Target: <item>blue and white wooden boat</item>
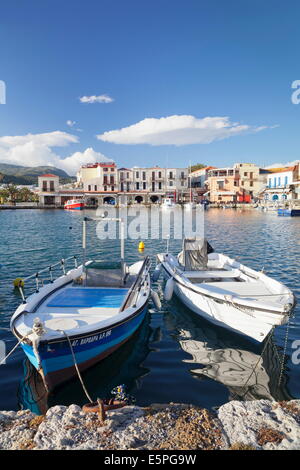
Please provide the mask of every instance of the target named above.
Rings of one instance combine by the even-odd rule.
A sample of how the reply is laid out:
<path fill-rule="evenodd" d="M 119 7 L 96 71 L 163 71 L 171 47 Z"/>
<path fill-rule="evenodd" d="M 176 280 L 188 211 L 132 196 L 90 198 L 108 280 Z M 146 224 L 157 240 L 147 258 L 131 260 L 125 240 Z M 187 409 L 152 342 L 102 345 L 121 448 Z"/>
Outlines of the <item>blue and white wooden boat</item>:
<path fill-rule="evenodd" d="M 146 314 L 149 297 L 151 292 L 149 272 L 151 262 L 148 257 L 127 267 L 124 258 L 124 238 L 121 234 L 121 258 L 119 262 L 107 264 L 101 261 L 86 260 L 86 222 L 99 219 L 85 217 L 83 224 L 83 237 L 84 259 L 83 264 L 66 272 L 63 263 L 64 273 L 54 281 L 52 277 L 53 265 L 47 268 L 50 274 L 50 282 L 41 285 L 41 271 L 34 275 L 36 282 L 36 292 L 26 298 L 24 286 L 32 276 L 20 281 L 19 287 L 23 300 L 11 319 L 11 329 L 21 343 L 22 348 L 32 364 L 40 373 L 48 390 L 76 375 L 76 367 L 82 371 L 92 366 L 109 355 L 127 341 L 140 326 Z M 119 219 L 111 219 L 121 223 L 121 233 L 124 233 L 123 222 Z"/>

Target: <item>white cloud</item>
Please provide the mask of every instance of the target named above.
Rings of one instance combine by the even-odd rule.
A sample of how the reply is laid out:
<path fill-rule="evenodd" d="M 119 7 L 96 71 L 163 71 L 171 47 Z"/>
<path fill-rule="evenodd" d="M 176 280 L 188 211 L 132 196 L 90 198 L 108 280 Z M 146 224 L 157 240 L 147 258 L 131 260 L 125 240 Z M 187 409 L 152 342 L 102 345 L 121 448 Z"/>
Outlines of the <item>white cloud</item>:
<path fill-rule="evenodd" d="M 246 133 L 247 132 L 258 132 L 268 127 L 265 126 L 257 127 L 230 122 L 229 117 L 206 117 L 200 119 L 190 115 L 173 115 L 168 117 L 156 118 L 147 118 L 131 126 L 120 129 L 108 131 L 96 136 L 99 140 L 119 144 L 138 144 L 161 145 L 174 145 L 178 146 L 192 144 L 206 144 L 229 137 Z"/>
<path fill-rule="evenodd" d="M 88 148 L 83 152 L 78 152 L 80 151 L 74 153 L 68 157 L 59 161 L 59 164 L 55 165 L 63 169 L 70 175 L 74 175 L 79 169 L 83 165 L 88 163 L 105 162 L 112 162 L 113 160 L 107 157 L 99 152 L 97 152 L 92 148 Z"/>
<path fill-rule="evenodd" d="M 82 132 L 82 129 L 78 128 L 76 128 L 74 127 L 76 123 L 76 121 L 68 120 L 67 119 L 66 124 L 74 130 L 80 132 Z"/>
<path fill-rule="evenodd" d="M 294 161 L 283 163 L 275 163 L 271 165 L 264 167 L 267 169 L 278 168 L 291 167 L 297 165 L 299 162 L 300 164 L 300 160 L 294 160 Z"/>
<path fill-rule="evenodd" d="M 79 143 L 78 137 L 61 131 L 54 132 L 41 134 L 28 134 L 24 136 L 6 136 L 0 137 L 0 162 L 25 166 L 54 166 L 64 170 L 71 175 L 75 175 L 82 164 L 92 163 L 106 161 L 113 161 L 100 153 L 96 152 L 91 147 L 82 152 L 76 152 L 65 158 L 62 158 L 52 150 L 52 147 L 64 147 L 72 143 Z"/>
<path fill-rule="evenodd" d="M 104 94 L 102 95 L 95 96 L 97 95 L 89 96 L 83 96 L 79 98 L 80 102 L 83 103 L 87 103 L 91 104 L 96 103 L 110 103 L 114 101 L 115 100 L 108 95 Z"/>

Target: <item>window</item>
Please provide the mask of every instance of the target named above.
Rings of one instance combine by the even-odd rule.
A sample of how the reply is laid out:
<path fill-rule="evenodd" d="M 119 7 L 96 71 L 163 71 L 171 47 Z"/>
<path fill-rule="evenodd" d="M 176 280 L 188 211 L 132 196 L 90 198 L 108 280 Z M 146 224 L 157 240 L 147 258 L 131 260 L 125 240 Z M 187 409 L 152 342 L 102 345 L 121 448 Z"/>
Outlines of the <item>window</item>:
<path fill-rule="evenodd" d="M 253 187 L 253 181 L 250 181 L 250 187 Z"/>
<path fill-rule="evenodd" d="M 54 181 L 50 181 L 50 191 L 54 191 Z"/>
<path fill-rule="evenodd" d="M 91 191 L 91 185 L 88 185 L 88 191 Z"/>
<path fill-rule="evenodd" d="M 217 181 L 218 188 L 219 190 L 223 190 L 224 188 L 224 181 Z"/>
<path fill-rule="evenodd" d="M 139 184 L 139 182 L 137 182 L 136 185 L 136 190 L 139 190 L 140 189 Z"/>
<path fill-rule="evenodd" d="M 129 172 L 127 172 L 127 179 L 129 179 Z"/>
<path fill-rule="evenodd" d="M 155 178 L 155 172 L 153 170 L 152 175 L 152 180 L 156 179 Z"/>
<path fill-rule="evenodd" d="M 244 176 L 247 177 L 248 175 L 248 173 L 246 172 L 244 172 Z"/>
<path fill-rule="evenodd" d="M 130 185 L 131 184 L 127 183 L 127 192 L 131 191 L 130 190 Z"/>
<path fill-rule="evenodd" d="M 122 181 L 121 186 L 121 190 L 120 188 L 121 192 L 124 192 L 124 184 Z"/>
<path fill-rule="evenodd" d="M 136 178 L 139 179 L 139 172 L 137 170 L 136 174 Z"/>
<path fill-rule="evenodd" d="M 146 180 L 146 173 L 144 170 L 142 174 L 142 179 L 145 180 Z"/>
<path fill-rule="evenodd" d="M 111 191 L 114 191 L 114 186 L 111 186 Z"/>
<path fill-rule="evenodd" d="M 105 172 L 108 172 L 108 168 L 104 167 L 106 168 L 103 168 L 104 173 Z"/>
<path fill-rule="evenodd" d="M 113 172 L 114 170 L 113 166 L 110 171 Z"/>
<path fill-rule="evenodd" d="M 94 185 L 94 191 L 97 191 L 97 185 Z"/>
<path fill-rule="evenodd" d="M 108 179 L 107 174 L 106 176 L 105 174 L 103 180 L 105 186 L 108 182 Z"/>
<path fill-rule="evenodd" d="M 160 181 L 158 184 L 158 189 L 161 190 L 162 188 L 162 184 Z"/>
<path fill-rule="evenodd" d="M 104 186 L 104 191 L 107 191 L 107 186 Z"/>
<path fill-rule="evenodd" d="M 281 177 L 278 177 L 278 186 L 281 186 Z"/>
<path fill-rule="evenodd" d="M 169 182 L 169 186 L 173 186 L 173 181 L 171 179 Z"/>
<path fill-rule="evenodd" d="M 181 172 L 181 179 L 184 179 L 185 175 L 184 172 Z"/>
<path fill-rule="evenodd" d="M 162 174 L 160 170 L 158 173 L 158 177 L 161 178 L 162 176 Z"/>
<path fill-rule="evenodd" d="M 284 184 L 287 185 L 288 183 L 288 176 L 285 176 L 284 182 L 285 180 Z"/>
<path fill-rule="evenodd" d="M 110 184 L 114 184 L 114 176 L 110 176 Z"/>
<path fill-rule="evenodd" d="M 143 182 L 143 190 L 146 190 L 146 182 Z"/>
<path fill-rule="evenodd" d="M 47 181 L 43 181 L 42 184 L 43 191 L 47 191 Z"/>
<path fill-rule="evenodd" d="M 152 182 L 152 191 L 155 191 L 155 182 Z"/>
<path fill-rule="evenodd" d="M 173 172 L 171 172 L 173 171 L 169 172 L 169 178 L 172 179 L 173 179 Z"/>

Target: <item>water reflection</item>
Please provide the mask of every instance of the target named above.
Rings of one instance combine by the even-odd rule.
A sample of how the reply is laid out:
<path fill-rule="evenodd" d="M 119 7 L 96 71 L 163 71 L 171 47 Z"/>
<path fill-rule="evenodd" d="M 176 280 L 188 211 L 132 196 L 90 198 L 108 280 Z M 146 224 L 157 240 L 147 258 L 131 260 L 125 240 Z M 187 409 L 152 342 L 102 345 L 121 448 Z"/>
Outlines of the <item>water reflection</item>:
<path fill-rule="evenodd" d="M 174 313 L 170 313 L 168 320 L 168 327 L 173 330 L 176 338 L 179 342 L 182 349 L 192 357 L 183 361 L 193 365 L 189 372 L 199 378 L 209 378 L 226 386 L 229 391 L 229 399 L 242 400 L 266 399 L 285 400 L 292 399 L 287 387 L 287 379 L 284 373 L 279 387 L 280 369 L 283 355 L 277 350 L 272 338 L 267 344 L 256 345 L 220 328 L 211 325 L 204 320 L 198 318 L 192 312 L 188 311 L 176 301 L 174 301 Z"/>

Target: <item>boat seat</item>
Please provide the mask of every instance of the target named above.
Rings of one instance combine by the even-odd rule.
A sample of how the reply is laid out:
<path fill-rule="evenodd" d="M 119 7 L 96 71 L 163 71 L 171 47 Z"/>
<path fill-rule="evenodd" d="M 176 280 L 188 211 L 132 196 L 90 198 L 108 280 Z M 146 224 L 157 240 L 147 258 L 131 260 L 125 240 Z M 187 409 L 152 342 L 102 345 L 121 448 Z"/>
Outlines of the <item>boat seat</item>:
<path fill-rule="evenodd" d="M 213 278 L 211 279 L 220 278 L 235 278 L 240 276 L 240 271 L 236 269 L 232 269 L 234 270 L 219 270 L 197 271 L 185 271 L 183 272 L 184 276 L 190 279 L 196 278 L 197 279 L 208 279 Z"/>
<path fill-rule="evenodd" d="M 241 295 L 245 298 L 247 297 L 251 298 L 251 296 L 264 296 L 262 297 L 272 296 L 273 292 L 268 289 L 265 284 L 261 281 L 255 281 L 251 282 L 222 282 L 202 283 L 198 285 L 206 289 L 211 292 L 220 294 L 225 295 L 233 295 L 237 296 Z"/>

